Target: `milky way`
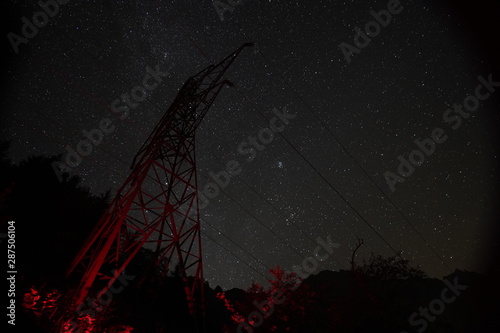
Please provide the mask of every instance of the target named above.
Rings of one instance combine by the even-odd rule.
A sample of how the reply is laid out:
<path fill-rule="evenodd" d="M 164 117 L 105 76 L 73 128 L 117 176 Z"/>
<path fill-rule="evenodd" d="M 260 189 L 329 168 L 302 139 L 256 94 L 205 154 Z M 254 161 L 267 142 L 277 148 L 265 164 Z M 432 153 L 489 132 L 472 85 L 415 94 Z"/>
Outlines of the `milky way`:
<path fill-rule="evenodd" d="M 498 165 L 497 134 L 500 89 L 479 88 L 483 97 L 476 109 L 463 116 L 453 110 L 454 104 L 463 103 L 490 74 L 496 83 L 500 76 L 487 45 L 469 30 L 476 23 L 478 32 L 492 24 L 487 9 L 471 9 L 478 21 L 464 21 L 461 11 L 430 1 L 376 1 L 240 1 L 219 1 L 230 9 L 208 1 L 78 1 L 63 3 L 26 43 L 17 43 L 18 53 L 7 37 L 3 43 L 12 57 L 4 72 L 2 139 L 12 139 L 11 155 L 15 163 L 33 154 L 66 156 L 92 129 L 113 127 L 89 153 L 71 168 L 95 194 L 117 189 L 128 175 L 132 159 L 189 76 L 220 60 L 247 41 L 256 45 L 243 51 L 225 76 L 236 86 L 224 88 L 197 131 L 198 181 L 201 187 L 212 181 L 209 174 L 224 171 L 229 161 L 238 161 L 242 171 L 201 211 L 205 277 L 212 286 L 247 287 L 253 281 L 266 281 L 269 267 L 302 265 L 303 260 L 314 255 L 318 236 L 340 244 L 330 256 L 319 263 L 317 269 L 348 269 L 351 251 L 360 237 L 365 243 L 356 254 L 359 262 L 372 252 L 389 256 L 396 251 L 433 277 L 441 277 L 455 268 L 482 271 L 499 245 L 491 236 L 494 229 Z M 397 171 L 402 159 L 408 160 L 419 142 L 430 138 L 437 127 L 447 139 L 434 145 L 431 153 L 417 154 L 425 159 L 405 178 Z M 32 15 L 42 9 L 34 2 L 25 5 L 15 1 L 8 16 L 8 31 L 22 36 L 23 15 L 32 21 Z M 270 120 L 286 108 L 291 118 L 275 122 L 283 129 L 269 138 Z M 384 175 L 388 171 L 402 178 L 391 187 Z M 144 82 L 146 73 L 158 71 L 157 78 Z M 390 19 L 379 12 L 390 12 Z M 135 88 L 147 84 L 151 89 Z"/>

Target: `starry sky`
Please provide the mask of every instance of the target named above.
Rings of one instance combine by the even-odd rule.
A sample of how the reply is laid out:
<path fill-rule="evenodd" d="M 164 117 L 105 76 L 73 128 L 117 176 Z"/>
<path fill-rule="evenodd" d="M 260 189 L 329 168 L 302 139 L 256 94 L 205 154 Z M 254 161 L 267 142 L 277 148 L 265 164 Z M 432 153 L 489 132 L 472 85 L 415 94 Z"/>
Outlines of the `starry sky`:
<path fill-rule="evenodd" d="M 114 128 L 73 170 L 94 193 L 117 190 L 129 173 L 130 162 L 189 76 L 220 60 L 247 41 L 256 45 L 243 51 L 225 76 L 236 85 L 224 88 L 197 131 L 198 182 L 202 187 L 210 181 L 209 173 L 222 171 L 231 159 L 239 162 L 243 171 L 201 212 L 205 278 L 214 286 L 247 288 L 252 281 L 265 281 L 269 267 L 301 265 L 304 258 L 312 257 L 319 236 L 341 244 L 330 257 L 320 263 L 318 269 L 348 269 L 351 252 L 359 237 L 365 240 L 357 255 L 358 262 L 372 252 L 388 256 L 396 251 L 433 277 L 440 278 L 455 269 L 486 271 L 495 260 L 499 245 L 496 236 L 499 161 L 498 138 L 500 87 L 456 130 L 442 119 L 445 111 L 475 92 L 479 76 L 500 81 L 498 54 L 495 45 L 499 31 L 493 1 L 476 0 L 473 7 L 450 1 L 401 1 L 402 10 L 347 63 L 339 44 L 354 45 L 355 27 L 363 28 L 373 18 L 369 11 L 387 10 L 389 1 L 348 1 L 326 0 L 304 1 L 243 1 L 227 8 L 222 19 L 211 1 L 110 1 L 72 1 L 59 5 L 59 11 L 15 52 L 10 40 L 4 37 L 4 47 L 9 56 L 3 71 L 1 138 L 12 140 L 11 156 L 15 163 L 33 154 L 53 155 L 66 153 L 66 145 L 76 149 L 85 132 L 98 127 L 101 120 L 109 117 Z M 400 155 L 407 158 L 416 147 L 414 141 L 428 139 L 435 128 L 441 128 L 448 137 L 403 183 L 397 183 L 392 193 L 383 175 L 387 171 L 397 173 Z M 286 109 L 296 117 L 248 163 L 238 149 L 238 145 L 268 126 L 274 110 Z M 164 74 L 159 84 L 122 119 L 110 110 L 110 104 L 142 83 L 147 70 L 158 67 Z M 20 35 L 24 16 L 29 18 L 41 8 L 34 2 L 11 1 L 5 15 L 5 37 L 10 32 Z"/>

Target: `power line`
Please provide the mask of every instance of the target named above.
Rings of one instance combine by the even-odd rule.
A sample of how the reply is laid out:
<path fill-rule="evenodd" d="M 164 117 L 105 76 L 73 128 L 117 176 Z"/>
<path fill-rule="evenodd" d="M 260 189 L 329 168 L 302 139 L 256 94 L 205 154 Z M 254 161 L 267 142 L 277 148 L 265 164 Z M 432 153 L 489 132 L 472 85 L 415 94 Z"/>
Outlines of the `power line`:
<path fill-rule="evenodd" d="M 375 233 L 395 254 L 401 258 L 399 252 L 395 250 L 391 244 L 370 224 L 342 194 L 327 180 L 301 152 L 280 132 L 276 133 L 283 138 L 288 144 L 323 180 L 333 190 L 356 214 L 366 225 L 372 229 Z M 236 88 L 236 91 L 245 99 L 252 104 L 255 104 L 243 94 L 240 90 Z M 267 121 L 270 121 L 263 113 L 259 111 L 255 105 L 254 105 L 254 109 Z M 191 38 L 190 39 L 192 43 L 196 44 Z M 198 45 L 197 48 L 201 49 Z M 209 57 L 208 60 L 212 60 Z M 206 56 L 204 53 L 203 51 L 203 55 Z"/>
<path fill-rule="evenodd" d="M 250 252 L 249 252 L 245 249 L 242 247 L 231 238 L 224 233 L 219 229 L 212 224 L 207 221 L 205 220 L 207 219 L 203 219 L 203 223 L 207 224 L 232 243 L 236 245 L 239 248 L 248 254 L 258 262 L 270 270 L 271 268 L 263 262 Z"/>
<path fill-rule="evenodd" d="M 371 181 L 382 195 L 398 212 L 408 225 L 410 225 L 412 228 L 424 242 L 438 259 L 451 271 L 453 271 L 451 267 L 447 264 L 439 253 L 430 244 L 427 240 L 409 220 L 400 208 L 396 206 L 394 202 L 390 198 L 380 187 L 373 178 L 359 162 L 349 151 L 346 147 L 331 130 L 327 125 L 324 120 L 321 119 L 313 109 L 302 97 L 286 80 L 280 72 L 277 72 L 280 76 L 285 84 L 287 85 L 306 107 L 311 113 L 315 117 L 342 149 L 355 163 L 362 171 L 367 178 Z M 271 64 L 258 48 L 257 51 L 266 62 L 271 66 Z M 243 30 L 239 30 L 244 34 L 246 38 L 247 37 Z"/>

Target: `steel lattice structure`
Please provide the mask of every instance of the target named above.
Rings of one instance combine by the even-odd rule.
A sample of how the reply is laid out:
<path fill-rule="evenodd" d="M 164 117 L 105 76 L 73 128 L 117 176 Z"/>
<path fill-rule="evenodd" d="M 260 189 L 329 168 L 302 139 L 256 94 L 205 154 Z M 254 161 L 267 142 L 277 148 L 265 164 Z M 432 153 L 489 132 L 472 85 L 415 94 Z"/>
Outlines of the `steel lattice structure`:
<path fill-rule="evenodd" d="M 73 299 L 75 306 L 82 303 L 92 290 L 98 277 L 107 281 L 105 289 L 100 289 L 98 297 L 106 293 L 118 277 L 137 254 L 141 248 L 146 247 L 155 252 L 155 270 L 163 277 L 176 265 L 180 271 L 191 315 L 197 312 L 195 296 L 200 294 L 203 305 L 203 272 L 196 170 L 195 147 L 195 132 L 223 86 L 231 83 L 223 78 L 224 74 L 242 50 L 252 43 L 246 43 L 216 65 L 211 65 L 186 81 L 174 101 L 136 155 L 131 167 L 132 171 L 121 187 L 89 237 L 71 264 L 67 272 L 68 277 L 76 271 L 83 271 L 83 276 Z M 188 271 L 192 272 L 192 284 L 187 278 Z"/>

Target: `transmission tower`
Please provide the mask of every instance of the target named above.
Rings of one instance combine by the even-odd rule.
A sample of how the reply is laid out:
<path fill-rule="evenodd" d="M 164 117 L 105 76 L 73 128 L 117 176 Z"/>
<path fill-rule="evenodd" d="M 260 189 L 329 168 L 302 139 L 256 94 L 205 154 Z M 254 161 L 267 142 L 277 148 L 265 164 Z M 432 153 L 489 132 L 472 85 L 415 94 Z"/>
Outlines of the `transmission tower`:
<path fill-rule="evenodd" d="M 163 277 L 175 267 L 181 275 L 190 312 L 193 316 L 197 311 L 195 296 L 201 297 L 197 304 L 204 306 L 204 287 L 196 170 L 195 149 L 195 132 L 220 91 L 225 84 L 232 85 L 229 81 L 223 79 L 223 75 L 244 48 L 254 44 L 246 43 L 216 65 L 211 65 L 194 76 L 189 78 L 183 86 L 174 101 L 135 156 L 131 167 L 132 171 L 112 201 L 87 240 L 74 259 L 67 271 L 67 276 L 83 270 L 83 276 L 73 298 L 74 307 L 82 304 L 91 292 L 99 297 L 106 293 L 143 246 L 154 252 L 155 273 Z M 102 284 L 104 278 L 105 288 L 96 288 L 97 280 Z M 192 278 L 188 280 L 188 273 L 192 273 Z"/>

